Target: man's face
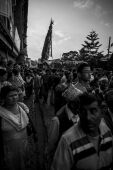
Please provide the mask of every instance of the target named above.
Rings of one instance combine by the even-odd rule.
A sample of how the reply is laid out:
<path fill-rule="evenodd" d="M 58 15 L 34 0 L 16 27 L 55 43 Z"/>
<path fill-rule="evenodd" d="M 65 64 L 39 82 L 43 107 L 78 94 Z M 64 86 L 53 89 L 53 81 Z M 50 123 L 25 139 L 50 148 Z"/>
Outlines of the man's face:
<path fill-rule="evenodd" d="M 97 101 L 92 102 L 90 105 L 84 105 L 81 109 L 80 113 L 80 117 L 81 123 L 86 130 L 90 132 L 90 131 L 92 132 L 96 130 L 97 129 L 98 129 L 100 123 L 101 117 L 101 111 Z"/>
<path fill-rule="evenodd" d="M 89 67 L 84 67 L 84 68 L 80 74 L 80 78 L 84 81 L 89 81 L 91 77 L 91 68 Z"/>
<path fill-rule="evenodd" d="M 108 89 L 108 84 L 109 86 L 108 81 L 102 81 L 100 85 L 101 90 L 103 90 L 103 91 Z"/>

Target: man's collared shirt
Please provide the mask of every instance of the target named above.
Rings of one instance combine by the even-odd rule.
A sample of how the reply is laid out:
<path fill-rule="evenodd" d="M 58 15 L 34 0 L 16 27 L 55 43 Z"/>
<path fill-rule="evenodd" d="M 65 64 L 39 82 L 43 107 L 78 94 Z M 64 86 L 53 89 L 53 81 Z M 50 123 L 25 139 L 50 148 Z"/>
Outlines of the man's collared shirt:
<path fill-rule="evenodd" d="M 51 122 L 50 125 L 49 129 L 48 130 L 48 143 L 46 149 L 46 151 L 45 151 L 48 156 L 52 154 L 56 148 L 56 144 L 59 138 L 59 130 L 60 124 L 59 120 L 57 116 L 56 116 L 54 117 L 53 117 Z M 74 125 L 79 119 L 78 115 L 77 114 L 74 118 L 74 115 L 68 107 L 66 104 L 63 109 L 65 109 L 67 115 L 69 120 L 72 120 L 73 124 Z"/>
<path fill-rule="evenodd" d="M 113 160 L 113 137 L 110 130 L 106 124 L 105 123 L 103 119 L 102 119 L 99 126 L 100 132 L 99 139 L 100 137 L 99 144 L 99 148 L 97 152 L 97 150 L 94 145 L 94 144 L 83 131 L 80 127 L 79 124 L 80 123 L 76 124 L 63 134 L 60 141 L 57 149 L 55 155 L 51 168 L 51 170 L 63 170 L 65 166 L 65 170 L 71 170 L 72 168 L 77 170 L 79 169 L 86 170 L 90 169 L 91 170 L 95 170 L 105 168 L 108 170 L 110 170 L 111 164 Z"/>
<path fill-rule="evenodd" d="M 74 115 L 67 105 L 66 103 L 66 110 L 68 117 L 69 120 L 72 120 L 73 123 L 77 123 L 79 121 L 79 117 L 77 113 L 77 115 Z"/>

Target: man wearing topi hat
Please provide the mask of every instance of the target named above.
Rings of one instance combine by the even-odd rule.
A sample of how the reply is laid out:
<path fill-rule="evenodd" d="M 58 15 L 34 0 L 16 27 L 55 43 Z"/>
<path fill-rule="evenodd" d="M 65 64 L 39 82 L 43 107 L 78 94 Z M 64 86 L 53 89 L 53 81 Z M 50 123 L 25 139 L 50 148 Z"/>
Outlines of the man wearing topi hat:
<path fill-rule="evenodd" d="M 77 123 L 79 119 L 78 115 L 79 107 L 79 101 L 78 97 L 81 93 L 82 95 L 82 91 L 81 91 L 73 86 L 74 85 L 70 85 L 70 87 L 63 93 L 63 97 L 66 99 L 67 103 L 67 104 L 62 107 L 56 114 L 57 115 L 53 117 L 51 121 L 48 133 L 48 142 L 45 153 L 46 154 L 49 166 L 50 166 L 50 162 L 51 163 L 55 152 L 59 141 L 63 133 L 76 123 Z"/>
<path fill-rule="evenodd" d="M 54 157 L 51 168 L 51 170 L 112 170 L 113 168 L 113 137 L 111 132 L 105 121 L 102 117 L 100 101 L 98 99 L 94 94 L 88 93 L 84 93 L 80 95 L 79 96 L 80 107 L 79 110 L 79 122 L 67 130 L 61 137 L 57 148 Z"/>

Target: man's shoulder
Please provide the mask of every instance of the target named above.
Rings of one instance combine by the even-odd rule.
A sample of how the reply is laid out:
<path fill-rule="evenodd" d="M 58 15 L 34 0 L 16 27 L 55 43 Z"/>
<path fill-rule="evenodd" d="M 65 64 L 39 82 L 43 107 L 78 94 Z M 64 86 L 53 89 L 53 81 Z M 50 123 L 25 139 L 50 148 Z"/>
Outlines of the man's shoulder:
<path fill-rule="evenodd" d="M 111 132 L 111 131 L 106 122 L 105 118 L 103 117 L 101 120 L 99 128 L 100 128 L 101 134 L 102 135 L 106 134 L 108 132 L 112 133 Z"/>
<path fill-rule="evenodd" d="M 81 83 L 77 82 L 76 83 L 75 85 L 74 83 L 74 87 L 75 87 L 84 92 L 86 92 L 87 91 L 85 87 L 85 85 L 84 87 Z"/>
<path fill-rule="evenodd" d="M 56 116 L 58 117 L 63 113 L 66 111 L 66 105 L 63 106 L 57 111 Z"/>
<path fill-rule="evenodd" d="M 59 120 L 57 116 L 55 116 L 51 119 L 50 124 L 59 126 Z"/>
<path fill-rule="evenodd" d="M 62 136 L 62 137 L 66 142 L 68 145 L 69 145 L 75 141 L 80 139 L 81 138 L 85 136 L 84 132 L 82 130 L 79 125 L 79 123 L 75 124 L 65 132 Z"/>
<path fill-rule="evenodd" d="M 29 111 L 29 107 L 28 109 L 27 105 L 23 104 L 25 103 L 19 102 L 18 101 L 18 104 L 28 115 Z"/>

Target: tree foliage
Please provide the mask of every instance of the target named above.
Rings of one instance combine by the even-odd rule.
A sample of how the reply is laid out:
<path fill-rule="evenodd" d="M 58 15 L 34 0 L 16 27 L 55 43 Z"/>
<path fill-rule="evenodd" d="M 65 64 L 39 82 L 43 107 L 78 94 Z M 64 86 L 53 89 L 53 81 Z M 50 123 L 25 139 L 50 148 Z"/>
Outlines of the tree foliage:
<path fill-rule="evenodd" d="M 77 51 L 70 51 L 66 53 L 63 53 L 61 59 L 63 61 L 75 61 L 78 56 L 79 55 Z"/>
<path fill-rule="evenodd" d="M 91 31 L 89 35 L 86 36 L 86 40 L 85 40 L 83 45 L 82 43 L 82 48 L 79 50 L 80 58 L 78 59 L 93 63 L 95 65 L 96 65 L 98 61 L 102 56 L 103 58 L 102 52 L 99 52 L 99 48 L 103 45 L 102 44 L 101 45 L 99 41 L 98 34 L 95 32 L 97 31 L 92 30 L 94 31 Z"/>

